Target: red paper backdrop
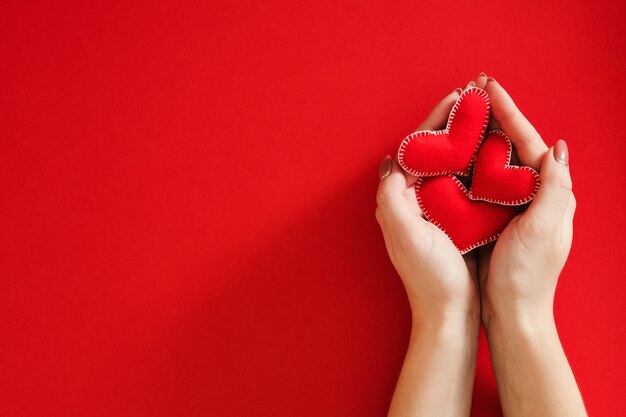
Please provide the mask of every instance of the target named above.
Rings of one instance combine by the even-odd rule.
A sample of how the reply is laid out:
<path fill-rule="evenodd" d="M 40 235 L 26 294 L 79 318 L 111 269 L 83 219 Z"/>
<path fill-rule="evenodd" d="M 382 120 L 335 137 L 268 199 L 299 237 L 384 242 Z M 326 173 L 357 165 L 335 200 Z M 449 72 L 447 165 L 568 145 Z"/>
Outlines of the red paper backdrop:
<path fill-rule="evenodd" d="M 626 111 L 624 2 L 430 2 L 195 2 L 2 1 L 0 10 L 0 416 L 381 416 L 386 412 L 409 336 L 409 310 L 401 284 L 388 260 L 373 213 L 378 164 L 445 94 L 484 71 L 494 75 L 510 92 L 550 145 L 561 136 L 568 140 L 578 207 L 574 247 L 558 288 L 555 310 L 562 340 L 592 416 L 625 415 L 624 302 L 624 135 L 618 124 Z M 499 408 L 485 343 L 481 343 L 473 416 L 498 416 Z"/>

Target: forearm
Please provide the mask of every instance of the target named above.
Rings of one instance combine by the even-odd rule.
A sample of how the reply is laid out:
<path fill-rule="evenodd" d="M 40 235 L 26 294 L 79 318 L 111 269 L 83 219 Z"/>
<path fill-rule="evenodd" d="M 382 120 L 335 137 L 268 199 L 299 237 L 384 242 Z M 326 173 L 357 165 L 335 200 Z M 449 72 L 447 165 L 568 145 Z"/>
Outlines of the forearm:
<path fill-rule="evenodd" d="M 502 319 L 494 318 L 485 325 L 495 375 L 497 381 L 503 414 L 507 417 L 564 416 L 572 417 L 587 416 L 578 387 L 561 345 L 553 318 L 551 314 L 531 314 L 521 317 Z"/>
<path fill-rule="evenodd" d="M 440 417 L 455 416 L 468 416 L 470 411 L 473 384 L 476 366 L 476 353 L 478 340 L 479 320 L 475 317 L 466 317 L 456 314 L 451 317 L 431 318 L 414 320 L 408 349 L 389 411 L 389 417 L 422 416 L 436 416 Z"/>

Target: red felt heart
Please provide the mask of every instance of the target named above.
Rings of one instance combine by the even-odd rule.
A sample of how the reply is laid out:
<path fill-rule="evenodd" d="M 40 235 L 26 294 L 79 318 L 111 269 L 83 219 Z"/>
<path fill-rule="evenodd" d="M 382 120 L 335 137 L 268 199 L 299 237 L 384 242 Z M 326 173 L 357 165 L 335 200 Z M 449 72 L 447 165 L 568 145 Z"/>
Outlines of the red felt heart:
<path fill-rule="evenodd" d="M 487 134 L 480 148 L 474 167 L 471 187 L 469 193 L 470 199 L 481 200 L 506 205 L 519 205 L 524 204 L 532 200 L 536 194 L 539 187 L 539 174 L 533 169 L 526 166 L 514 166 L 510 164 L 512 145 L 505 133 L 501 131 L 492 131 Z"/>
<path fill-rule="evenodd" d="M 418 178 L 415 188 L 418 203 L 426 218 L 447 234 L 453 243 L 462 254 L 497 239 L 510 220 L 522 211 L 522 206 L 509 206 L 493 204 L 488 202 L 471 200 L 464 185 L 453 175 L 434 177 Z"/>
<path fill-rule="evenodd" d="M 405 171 L 417 176 L 432 176 L 449 174 L 468 175 L 489 120 L 490 103 L 487 93 L 480 88 L 470 88 L 461 94 L 452 109 L 445 129 L 436 131 L 417 131 L 406 137 L 401 143 L 398 154 L 398 162 Z"/>

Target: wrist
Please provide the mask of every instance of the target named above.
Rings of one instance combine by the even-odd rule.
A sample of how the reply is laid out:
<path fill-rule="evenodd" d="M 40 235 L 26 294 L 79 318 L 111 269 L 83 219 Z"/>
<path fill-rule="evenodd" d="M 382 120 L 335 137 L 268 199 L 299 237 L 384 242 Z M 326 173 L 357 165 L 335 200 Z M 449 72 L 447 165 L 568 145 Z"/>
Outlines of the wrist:
<path fill-rule="evenodd" d="M 408 298 L 411 310 L 413 323 L 422 323 L 426 325 L 446 325 L 477 324 L 479 327 L 481 320 L 481 309 L 480 296 L 477 294 L 467 297 L 458 297 L 455 299 L 451 298 L 447 300 L 437 299 L 426 300 L 422 298 L 412 297 Z"/>
<path fill-rule="evenodd" d="M 506 334 L 510 336 L 531 337 L 543 333 L 552 332 L 556 329 L 551 305 L 548 307 L 539 305 L 529 309 L 525 306 L 510 305 L 505 309 L 493 309 L 489 307 L 485 307 L 482 313 L 482 322 L 487 336 L 497 336 L 502 334 Z"/>
<path fill-rule="evenodd" d="M 544 327 L 554 321 L 553 314 L 553 296 L 549 296 L 538 298 L 525 298 L 509 297 L 511 298 L 499 297 L 496 301 L 487 295 L 483 295 L 482 302 L 481 319 L 486 331 L 495 323 L 502 325 L 517 327 L 531 326 L 537 326 Z"/>
<path fill-rule="evenodd" d="M 458 336 L 463 337 L 477 335 L 480 327 L 481 320 L 479 311 L 451 310 L 434 310 L 426 311 L 413 309 L 412 320 L 412 326 L 413 332 L 417 332 L 444 335 L 452 337 Z"/>
<path fill-rule="evenodd" d="M 480 320 L 479 315 L 474 316 L 452 312 L 446 312 L 442 314 L 431 314 L 427 316 L 414 316 L 411 331 L 409 349 L 421 349 L 444 356 L 447 363 L 455 362 L 462 364 L 467 373 L 473 376 L 475 369 L 480 327 Z"/>

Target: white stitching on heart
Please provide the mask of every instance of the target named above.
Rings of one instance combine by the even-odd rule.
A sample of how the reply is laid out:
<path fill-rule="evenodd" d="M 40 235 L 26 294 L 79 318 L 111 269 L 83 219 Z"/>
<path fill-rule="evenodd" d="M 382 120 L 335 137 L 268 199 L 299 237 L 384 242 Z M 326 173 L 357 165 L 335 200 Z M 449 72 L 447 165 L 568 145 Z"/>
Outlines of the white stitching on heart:
<path fill-rule="evenodd" d="M 540 183 L 540 176 L 533 168 L 526 166 L 522 166 L 510 165 L 512 150 L 512 143 L 506 134 L 500 130 L 495 130 L 488 132 L 487 136 L 495 134 L 505 139 L 508 148 L 507 153 L 507 161 L 504 168 L 507 169 L 518 169 L 530 171 L 535 179 L 535 188 L 531 195 L 524 199 L 512 200 L 513 201 L 493 199 L 488 197 L 476 197 L 472 194 L 471 189 L 468 192 L 468 197 L 475 201 L 484 201 L 502 205 L 513 206 L 522 205 L 531 201 L 535 196 L 538 191 Z"/>
<path fill-rule="evenodd" d="M 422 179 L 420 176 L 415 184 L 415 193 L 418 204 L 422 212 L 429 222 L 433 224 L 441 230 L 450 240 L 462 255 L 472 250 L 477 247 L 482 246 L 498 239 L 501 233 L 496 234 L 480 241 L 472 244 L 468 247 L 463 249 L 459 248 L 452 238 L 439 222 L 433 219 L 428 210 L 424 207 L 419 191 L 422 184 Z M 468 196 L 468 191 L 458 178 L 453 175 L 446 175 L 452 178 L 457 186 L 463 191 L 466 196 Z"/>
<path fill-rule="evenodd" d="M 446 127 L 442 130 L 434 131 L 431 130 L 414 132 L 404 138 L 398 151 L 397 159 L 400 166 L 407 172 L 416 176 L 439 176 L 449 174 L 455 174 L 463 176 L 468 176 L 471 168 L 474 162 L 479 148 L 487 128 L 490 116 L 490 101 L 488 95 L 485 90 L 477 87 L 472 87 L 461 94 L 455 103 L 450 113 Z M 448 171 L 430 172 L 424 172 L 415 170 L 405 165 L 403 159 L 406 146 L 416 137 L 420 136 L 437 135 L 448 133 L 457 110 L 460 104 L 466 96 L 473 93 L 477 93 L 481 97 L 485 99 L 487 110 L 485 120 L 480 134 L 480 138 L 477 142 L 476 146 L 468 164 L 463 171 L 452 172 Z"/>

